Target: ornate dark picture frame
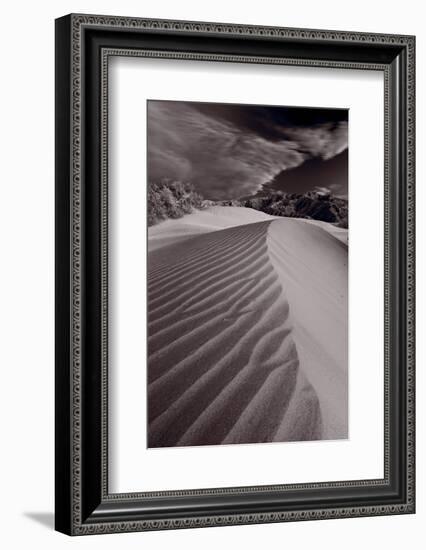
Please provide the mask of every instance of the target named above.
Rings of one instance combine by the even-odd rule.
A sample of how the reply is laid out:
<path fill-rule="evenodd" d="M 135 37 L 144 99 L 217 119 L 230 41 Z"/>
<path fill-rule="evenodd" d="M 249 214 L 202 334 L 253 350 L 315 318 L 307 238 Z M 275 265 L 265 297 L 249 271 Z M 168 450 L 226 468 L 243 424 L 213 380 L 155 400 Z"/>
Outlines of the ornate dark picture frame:
<path fill-rule="evenodd" d="M 56 20 L 56 529 L 67 534 L 76 535 L 179 528 L 414 513 L 414 226 L 415 40 L 413 36 L 390 35 L 131 18 L 72 14 Z M 107 148 L 108 101 L 107 94 L 108 58 L 115 55 L 145 57 L 364 69 L 383 71 L 385 84 L 385 140 L 384 147 L 385 169 L 385 274 L 384 478 L 371 480 L 145 493 L 113 494 L 108 493 L 107 443 L 108 439 L 107 270 L 107 195 L 108 191 Z"/>

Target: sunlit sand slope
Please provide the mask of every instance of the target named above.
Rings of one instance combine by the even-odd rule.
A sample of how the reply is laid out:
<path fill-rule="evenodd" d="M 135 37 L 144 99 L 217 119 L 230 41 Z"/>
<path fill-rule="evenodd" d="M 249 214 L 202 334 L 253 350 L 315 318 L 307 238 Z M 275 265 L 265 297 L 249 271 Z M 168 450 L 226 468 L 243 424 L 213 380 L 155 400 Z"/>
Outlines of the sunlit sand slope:
<path fill-rule="evenodd" d="M 269 234 L 276 221 L 261 221 L 194 236 L 181 243 L 155 250 L 149 253 L 148 300 L 148 421 L 149 447 L 313 440 L 323 438 L 322 407 L 316 392 L 301 367 L 292 327 L 291 308 L 283 280 L 283 271 L 276 268 L 271 260 Z M 272 241 L 275 256 L 280 251 Z M 319 231 L 315 227 L 304 224 L 312 231 Z"/>
<path fill-rule="evenodd" d="M 340 230 L 332 226 L 326 230 L 321 225 L 331 226 L 320 222 L 313 224 L 302 220 L 283 218 L 274 221 L 270 226 L 267 239 L 269 255 L 289 303 L 294 328 L 293 335 L 302 369 L 315 389 L 320 402 L 323 421 L 323 439 L 347 438 L 348 434 L 348 300 L 348 267 L 347 230 Z"/>

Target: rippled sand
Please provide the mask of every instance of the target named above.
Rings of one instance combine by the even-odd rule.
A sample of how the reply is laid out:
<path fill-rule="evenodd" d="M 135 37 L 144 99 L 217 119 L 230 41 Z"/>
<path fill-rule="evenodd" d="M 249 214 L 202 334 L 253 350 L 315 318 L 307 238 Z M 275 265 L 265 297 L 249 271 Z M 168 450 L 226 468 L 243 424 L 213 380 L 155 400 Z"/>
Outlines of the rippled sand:
<path fill-rule="evenodd" d="M 193 231 L 173 231 L 173 222 L 155 231 L 157 245 L 148 255 L 148 445 L 153 447 L 334 439 L 347 437 L 347 245 L 322 227 L 299 220 L 264 216 L 260 222 L 248 208 L 221 207 L 226 216 L 211 208 L 219 225 L 242 224 L 219 229 L 211 222 L 208 230 L 199 231 L 192 218 Z M 174 227 L 191 226 L 187 220 L 177 220 Z M 246 219 L 252 223 L 240 224 Z"/>

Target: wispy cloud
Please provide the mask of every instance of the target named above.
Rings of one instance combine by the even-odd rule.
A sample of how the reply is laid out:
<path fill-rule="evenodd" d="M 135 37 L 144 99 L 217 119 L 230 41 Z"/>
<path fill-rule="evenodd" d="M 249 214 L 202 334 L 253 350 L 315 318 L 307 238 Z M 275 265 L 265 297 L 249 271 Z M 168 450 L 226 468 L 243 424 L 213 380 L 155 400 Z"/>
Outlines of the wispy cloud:
<path fill-rule="evenodd" d="M 304 127 L 292 128 L 286 129 L 284 133 L 287 137 L 296 141 L 300 150 L 304 151 L 313 157 L 320 157 L 325 160 L 332 158 L 347 148 L 348 144 L 348 124 L 345 120 L 337 123 L 326 123 L 308 128 Z"/>
<path fill-rule="evenodd" d="M 218 199 L 236 198 L 256 192 L 265 183 L 284 170 L 298 166 L 308 158 L 317 157 L 328 159 L 342 151 L 347 145 L 347 122 L 322 123 L 311 127 L 283 127 L 275 128 L 274 139 L 269 139 L 262 133 L 247 129 L 246 125 L 240 125 L 236 121 L 210 115 L 195 108 L 189 103 L 177 102 L 150 101 L 148 105 L 148 170 L 150 180 L 165 178 L 179 179 L 193 182 L 205 198 Z"/>

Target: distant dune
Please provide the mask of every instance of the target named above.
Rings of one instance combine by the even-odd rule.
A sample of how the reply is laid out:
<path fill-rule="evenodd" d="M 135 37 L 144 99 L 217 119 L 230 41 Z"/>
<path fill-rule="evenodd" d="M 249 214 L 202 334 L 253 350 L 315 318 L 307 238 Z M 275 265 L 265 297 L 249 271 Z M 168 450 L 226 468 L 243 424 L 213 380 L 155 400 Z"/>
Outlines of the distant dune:
<path fill-rule="evenodd" d="M 150 447 L 335 439 L 347 437 L 347 257 L 346 234 L 322 222 L 310 223 L 301 219 L 275 218 L 254 210 L 238 207 L 214 207 L 177 220 L 164 222 L 149 229 L 150 244 L 148 286 L 148 443 Z"/>

